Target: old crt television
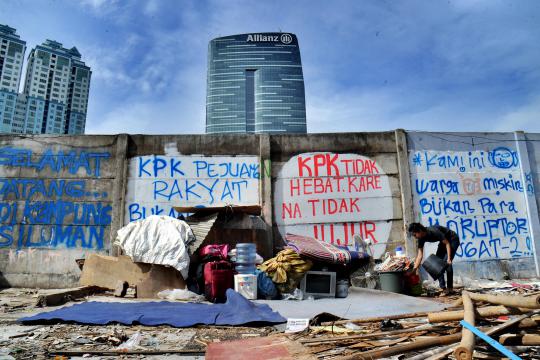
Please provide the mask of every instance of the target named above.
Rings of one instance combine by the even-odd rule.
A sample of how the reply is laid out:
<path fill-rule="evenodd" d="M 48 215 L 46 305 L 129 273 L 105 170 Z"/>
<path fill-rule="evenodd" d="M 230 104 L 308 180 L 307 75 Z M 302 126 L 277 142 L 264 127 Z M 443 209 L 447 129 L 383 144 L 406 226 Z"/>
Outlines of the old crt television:
<path fill-rule="evenodd" d="M 300 284 L 300 288 L 304 295 L 304 299 L 312 295 L 314 298 L 329 297 L 335 297 L 336 285 L 336 272 L 320 271 L 307 271 Z"/>

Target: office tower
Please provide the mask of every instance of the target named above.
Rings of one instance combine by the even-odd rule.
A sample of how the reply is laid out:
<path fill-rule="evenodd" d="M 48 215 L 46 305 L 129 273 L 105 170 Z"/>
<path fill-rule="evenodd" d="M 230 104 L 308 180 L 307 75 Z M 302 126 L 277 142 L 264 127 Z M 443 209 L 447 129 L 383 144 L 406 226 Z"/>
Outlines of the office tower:
<path fill-rule="evenodd" d="M 81 55 L 75 47 L 68 49 L 64 48 L 61 43 L 51 40 L 47 40 L 42 44 L 31 50 L 28 60 L 24 91 L 27 112 L 25 133 L 84 134 L 91 73 L 90 68 L 81 61 Z"/>
<path fill-rule="evenodd" d="M 14 128 L 17 132 L 21 132 L 24 125 L 19 122 L 14 122 L 15 112 L 17 105 L 17 99 L 26 45 L 25 41 L 21 40 L 15 29 L 8 26 L 0 24 L 0 133 L 10 133 Z"/>
<path fill-rule="evenodd" d="M 208 60 L 206 111 L 206 133 L 306 133 L 306 119 L 304 82 L 299 48 L 296 35 L 288 33 L 255 33 L 227 36 L 214 39 L 209 42 Z"/>

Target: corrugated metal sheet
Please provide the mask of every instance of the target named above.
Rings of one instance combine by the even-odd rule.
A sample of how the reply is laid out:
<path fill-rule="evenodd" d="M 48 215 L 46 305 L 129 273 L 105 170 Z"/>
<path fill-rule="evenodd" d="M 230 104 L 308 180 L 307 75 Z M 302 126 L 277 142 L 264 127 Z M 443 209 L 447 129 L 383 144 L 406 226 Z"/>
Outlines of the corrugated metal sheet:
<path fill-rule="evenodd" d="M 185 221 L 190 227 L 196 239 L 193 243 L 189 245 L 188 250 L 191 255 L 197 250 L 206 238 L 211 230 L 219 214 L 215 213 L 208 216 L 203 217 L 197 216 L 192 216 L 188 217 Z"/>

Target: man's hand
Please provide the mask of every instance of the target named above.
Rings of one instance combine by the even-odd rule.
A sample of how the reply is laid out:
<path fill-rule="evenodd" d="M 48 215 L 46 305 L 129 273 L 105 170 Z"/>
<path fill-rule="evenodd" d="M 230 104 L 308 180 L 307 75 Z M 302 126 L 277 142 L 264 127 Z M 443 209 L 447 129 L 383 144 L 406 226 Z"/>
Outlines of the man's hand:
<path fill-rule="evenodd" d="M 448 265 L 452 265 L 452 259 L 447 259 L 447 263 Z"/>

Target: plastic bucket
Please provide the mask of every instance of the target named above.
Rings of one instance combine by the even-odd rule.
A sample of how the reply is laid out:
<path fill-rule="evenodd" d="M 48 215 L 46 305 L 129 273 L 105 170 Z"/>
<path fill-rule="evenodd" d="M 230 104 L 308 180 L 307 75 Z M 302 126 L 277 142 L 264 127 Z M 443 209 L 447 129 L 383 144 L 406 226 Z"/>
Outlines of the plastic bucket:
<path fill-rule="evenodd" d="M 435 280 L 439 279 L 442 276 L 448 265 L 444 260 L 440 258 L 433 254 L 426 259 L 422 265 L 423 268 L 429 273 L 431 277 Z"/>
<path fill-rule="evenodd" d="M 399 293 L 404 293 L 404 286 L 403 271 L 392 271 L 390 272 L 380 272 L 379 277 L 381 288 L 381 290 L 390 292 Z"/>

